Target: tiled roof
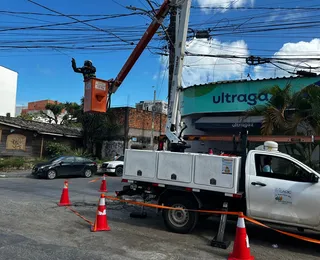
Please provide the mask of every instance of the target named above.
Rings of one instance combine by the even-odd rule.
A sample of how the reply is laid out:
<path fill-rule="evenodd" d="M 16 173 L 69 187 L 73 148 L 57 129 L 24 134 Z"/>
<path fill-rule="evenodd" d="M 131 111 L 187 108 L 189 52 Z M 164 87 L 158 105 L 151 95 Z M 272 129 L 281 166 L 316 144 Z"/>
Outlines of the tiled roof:
<path fill-rule="evenodd" d="M 81 128 L 69 127 L 63 125 L 38 122 L 35 121 L 25 120 L 21 118 L 0 116 L 0 126 L 1 124 L 5 125 L 23 129 L 27 130 L 34 131 L 40 134 L 52 135 L 56 135 L 70 137 L 82 137 L 82 130 Z"/>

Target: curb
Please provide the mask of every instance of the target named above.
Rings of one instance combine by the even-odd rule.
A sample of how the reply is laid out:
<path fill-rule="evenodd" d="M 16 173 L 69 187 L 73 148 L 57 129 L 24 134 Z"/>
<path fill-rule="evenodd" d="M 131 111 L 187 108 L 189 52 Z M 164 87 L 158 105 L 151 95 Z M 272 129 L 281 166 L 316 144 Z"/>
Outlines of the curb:
<path fill-rule="evenodd" d="M 29 173 L 21 173 L 17 174 L 13 173 L 12 174 L 10 173 L 0 173 L 0 178 L 22 178 L 31 177 L 33 176 Z"/>

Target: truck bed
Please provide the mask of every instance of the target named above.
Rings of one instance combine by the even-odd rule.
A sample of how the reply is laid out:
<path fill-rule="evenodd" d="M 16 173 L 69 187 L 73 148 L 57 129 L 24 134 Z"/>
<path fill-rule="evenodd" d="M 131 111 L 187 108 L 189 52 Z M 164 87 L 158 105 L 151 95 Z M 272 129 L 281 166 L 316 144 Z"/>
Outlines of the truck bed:
<path fill-rule="evenodd" d="M 234 194 L 238 193 L 240 174 L 241 157 L 233 157 L 225 156 L 190 153 L 181 153 L 165 151 L 157 151 L 135 150 L 129 149 L 125 151 L 124 169 L 123 178 L 128 180 L 148 182 L 158 184 L 184 187 L 196 190 L 201 190 L 221 192 Z"/>

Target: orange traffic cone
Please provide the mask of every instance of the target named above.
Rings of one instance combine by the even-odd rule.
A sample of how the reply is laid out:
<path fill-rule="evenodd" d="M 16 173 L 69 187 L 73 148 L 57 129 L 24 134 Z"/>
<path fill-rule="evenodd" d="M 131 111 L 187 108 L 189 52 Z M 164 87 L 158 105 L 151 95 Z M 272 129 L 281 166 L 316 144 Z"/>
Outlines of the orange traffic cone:
<path fill-rule="evenodd" d="M 107 187 L 105 175 L 104 173 L 103 177 L 99 192 L 107 192 Z"/>
<path fill-rule="evenodd" d="M 63 190 L 61 196 L 60 203 L 57 204 L 60 206 L 70 206 L 71 204 L 70 200 L 69 199 L 68 186 L 68 182 L 69 181 L 65 180 Z"/>
<path fill-rule="evenodd" d="M 249 240 L 246 231 L 244 218 L 243 213 L 240 213 L 237 224 L 236 235 L 233 248 L 233 251 L 229 256 L 228 260 L 254 260 L 254 256 L 251 256 L 250 249 Z"/>
<path fill-rule="evenodd" d="M 105 198 L 105 194 L 101 194 L 97 211 L 96 218 L 94 225 L 91 227 L 91 231 L 93 232 L 100 231 L 110 231 L 110 228 L 108 224 L 106 212 Z"/>

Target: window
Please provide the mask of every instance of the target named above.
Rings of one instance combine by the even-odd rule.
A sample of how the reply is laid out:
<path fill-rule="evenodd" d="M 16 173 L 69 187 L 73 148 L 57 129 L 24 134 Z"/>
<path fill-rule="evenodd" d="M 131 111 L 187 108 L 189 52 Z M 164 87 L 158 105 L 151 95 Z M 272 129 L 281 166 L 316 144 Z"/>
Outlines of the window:
<path fill-rule="evenodd" d="M 73 163 L 74 161 L 74 157 L 65 157 L 63 160 L 64 163 Z"/>
<path fill-rule="evenodd" d="M 314 175 L 302 168 L 298 165 L 290 160 L 283 158 L 275 156 L 263 155 L 256 154 L 255 157 L 256 168 L 257 176 L 286 180 L 298 182 L 312 182 Z"/>
<path fill-rule="evenodd" d="M 120 156 L 116 161 L 124 161 L 124 156 Z"/>
<path fill-rule="evenodd" d="M 75 157 L 75 162 L 80 163 L 86 162 L 85 161 L 85 159 L 80 157 Z"/>

